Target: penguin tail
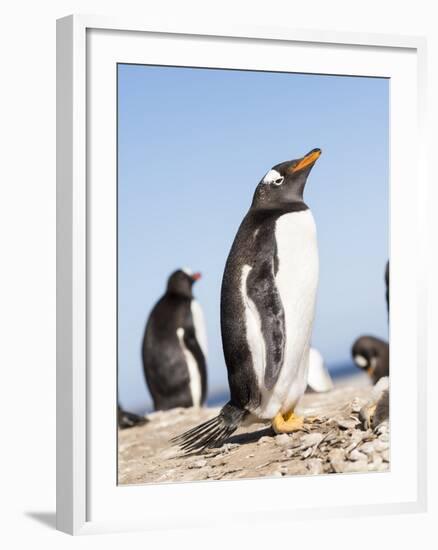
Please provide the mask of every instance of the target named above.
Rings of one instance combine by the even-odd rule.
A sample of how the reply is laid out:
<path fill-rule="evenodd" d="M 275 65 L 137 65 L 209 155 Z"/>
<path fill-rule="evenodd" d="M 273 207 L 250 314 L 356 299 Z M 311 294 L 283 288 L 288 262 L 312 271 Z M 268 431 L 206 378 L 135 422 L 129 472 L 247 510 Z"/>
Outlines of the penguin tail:
<path fill-rule="evenodd" d="M 228 438 L 240 425 L 245 416 L 249 413 L 228 402 L 221 410 L 218 416 L 195 427 L 176 437 L 171 439 L 171 443 L 178 445 L 183 450 L 187 453 L 203 451 L 209 448 L 220 447 Z"/>

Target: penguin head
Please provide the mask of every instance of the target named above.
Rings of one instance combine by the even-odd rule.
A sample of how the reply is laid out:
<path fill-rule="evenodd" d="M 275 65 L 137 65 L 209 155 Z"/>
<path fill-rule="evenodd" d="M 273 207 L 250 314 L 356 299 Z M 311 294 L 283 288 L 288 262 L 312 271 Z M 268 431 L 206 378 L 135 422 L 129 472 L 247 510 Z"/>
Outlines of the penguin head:
<path fill-rule="evenodd" d="M 356 366 L 363 370 L 376 382 L 382 375 L 386 375 L 389 365 L 388 344 L 382 340 L 371 336 L 362 336 L 356 340 L 352 348 L 352 356 Z"/>
<path fill-rule="evenodd" d="M 167 284 L 167 293 L 171 294 L 185 297 L 189 298 L 193 298 L 192 289 L 194 282 L 200 279 L 202 275 L 198 272 L 193 274 L 192 271 L 186 268 L 175 270 L 169 277 Z"/>
<path fill-rule="evenodd" d="M 276 165 L 268 171 L 259 183 L 256 189 L 253 200 L 252 208 L 263 210 L 282 210 L 286 211 L 303 210 L 308 207 L 304 204 L 303 193 L 307 178 L 315 163 L 321 154 L 321 150 L 317 148 L 312 150 L 302 158 L 284 162 Z"/>

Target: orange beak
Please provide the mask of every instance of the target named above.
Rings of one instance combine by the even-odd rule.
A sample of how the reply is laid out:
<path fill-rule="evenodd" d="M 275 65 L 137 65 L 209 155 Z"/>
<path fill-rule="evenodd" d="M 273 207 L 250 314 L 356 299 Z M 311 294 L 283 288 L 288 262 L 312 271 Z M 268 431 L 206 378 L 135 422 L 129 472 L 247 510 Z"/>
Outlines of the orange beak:
<path fill-rule="evenodd" d="M 316 162 L 316 160 L 320 157 L 321 153 L 321 149 L 315 149 L 311 151 L 299 161 L 292 167 L 291 168 L 291 173 L 294 173 L 303 169 L 311 165 Z"/>
<path fill-rule="evenodd" d="M 199 272 L 192 274 L 192 280 L 195 281 L 199 280 L 201 277 L 201 273 Z"/>

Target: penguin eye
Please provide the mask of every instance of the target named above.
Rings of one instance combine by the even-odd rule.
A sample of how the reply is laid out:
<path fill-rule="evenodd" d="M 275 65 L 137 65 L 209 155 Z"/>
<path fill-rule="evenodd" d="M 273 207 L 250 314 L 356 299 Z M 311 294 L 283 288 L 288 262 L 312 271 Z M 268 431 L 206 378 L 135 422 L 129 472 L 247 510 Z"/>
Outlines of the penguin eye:
<path fill-rule="evenodd" d="M 264 184 L 268 184 L 281 185 L 284 179 L 278 171 L 274 169 L 272 169 L 268 171 L 268 172 L 265 176 L 262 181 Z"/>

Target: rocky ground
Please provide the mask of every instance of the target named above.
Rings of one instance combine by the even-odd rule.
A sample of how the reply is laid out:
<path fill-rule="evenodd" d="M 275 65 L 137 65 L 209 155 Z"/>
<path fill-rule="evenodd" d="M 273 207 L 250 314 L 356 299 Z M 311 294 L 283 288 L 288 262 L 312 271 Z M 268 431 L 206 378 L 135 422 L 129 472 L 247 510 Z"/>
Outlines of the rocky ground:
<path fill-rule="evenodd" d="M 148 415 L 150 421 L 143 426 L 119 431 L 119 484 L 138 484 L 183 481 L 253 478 L 265 476 L 310 475 L 328 473 L 385 471 L 389 470 L 389 425 L 387 421 L 373 431 L 365 429 L 359 419 L 359 411 L 370 399 L 372 387 L 367 385 L 342 385 L 325 394 L 308 393 L 302 399 L 297 412 L 307 417 L 303 430 L 290 435 L 284 434 L 276 435 L 267 424 L 257 424 L 238 430 L 223 447 L 195 455 L 185 455 L 168 442 L 172 437 L 216 415 L 219 409 L 180 409 Z"/>

